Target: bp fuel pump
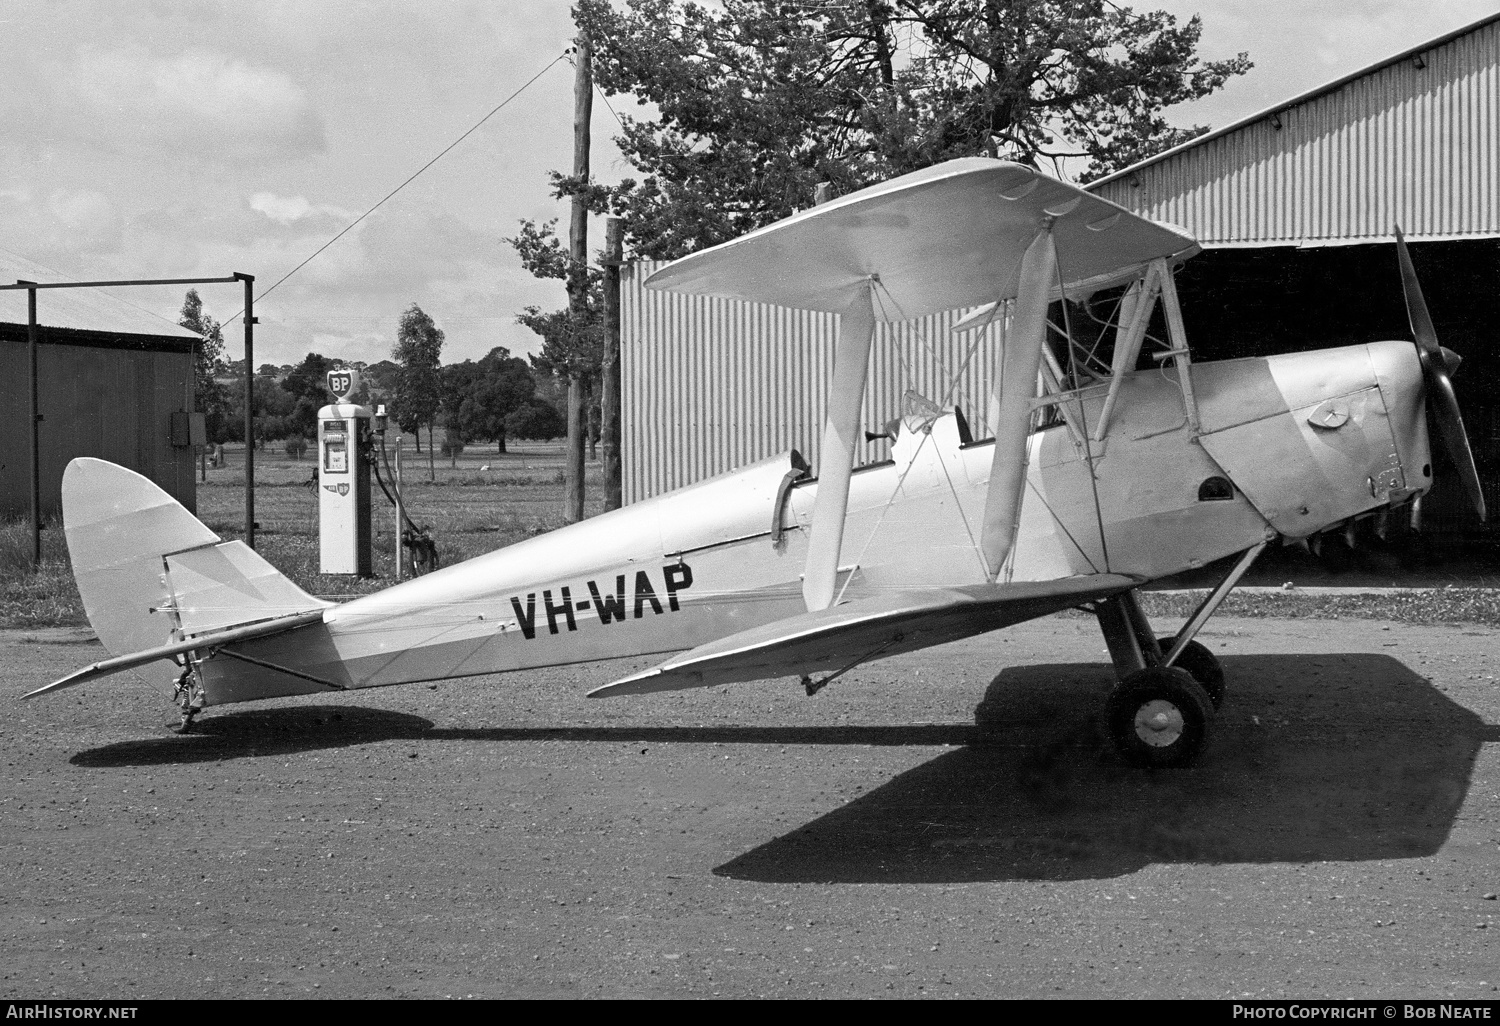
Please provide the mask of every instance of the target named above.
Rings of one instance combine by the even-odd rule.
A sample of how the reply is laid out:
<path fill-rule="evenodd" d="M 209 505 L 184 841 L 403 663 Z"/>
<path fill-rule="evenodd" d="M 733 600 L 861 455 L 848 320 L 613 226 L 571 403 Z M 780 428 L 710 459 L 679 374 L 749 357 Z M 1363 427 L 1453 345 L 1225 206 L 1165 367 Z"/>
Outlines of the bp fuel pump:
<path fill-rule="evenodd" d="M 320 512 L 320 573 L 371 576 L 373 569 L 370 478 L 371 412 L 367 407 L 345 402 L 360 384 L 357 370 L 335 369 L 327 373 L 327 387 L 339 401 L 318 410 L 318 460 Z"/>

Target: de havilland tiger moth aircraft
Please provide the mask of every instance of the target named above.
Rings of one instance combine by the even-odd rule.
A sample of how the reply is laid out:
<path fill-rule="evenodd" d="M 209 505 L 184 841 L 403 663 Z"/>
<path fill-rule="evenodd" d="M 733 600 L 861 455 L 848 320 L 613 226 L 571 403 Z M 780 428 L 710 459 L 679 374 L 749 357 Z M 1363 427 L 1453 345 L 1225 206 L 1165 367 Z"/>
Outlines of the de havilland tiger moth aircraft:
<path fill-rule="evenodd" d="M 835 358 L 817 474 L 793 451 L 337 605 L 306 594 L 241 541 L 224 541 L 143 476 L 98 459 L 74 459 L 63 476 L 64 523 L 72 567 L 88 617 L 111 657 L 30 693 L 31 698 L 124 670 L 174 662 L 185 727 L 203 706 L 666 653 L 665 662 L 589 692 L 597 698 L 797 676 L 810 694 L 862 662 L 973 636 L 1073 607 L 1096 614 L 1118 677 L 1104 711 L 1119 757 L 1138 766 L 1185 766 L 1203 750 L 1226 685 L 1218 661 L 1193 637 L 1268 544 L 1306 538 L 1416 500 L 1433 484 L 1429 416 L 1481 517 L 1484 503 L 1449 378 L 1459 358 L 1438 344 L 1399 228 L 1397 252 L 1415 342 L 1387 341 L 1262 358 L 1192 363 L 1172 274 L 1200 248 L 1189 235 L 1018 164 L 977 157 L 947 162 L 844 196 L 661 268 L 649 287 L 838 314 Z M 908 394 L 907 410 L 890 424 L 890 460 L 855 467 L 856 436 L 875 324 L 975 307 L 953 330 L 1000 325 L 1001 350 L 984 420 L 989 437 L 973 439 L 962 411 Z M 1146 582 L 1220 560 L 1232 566 L 1175 637 L 1157 638 L 1136 596 Z M 1049 307 L 1109 289 L 1118 293 L 1107 331 L 1088 349 L 1049 319 Z M 1149 332 L 1159 303 L 1165 339 Z"/>

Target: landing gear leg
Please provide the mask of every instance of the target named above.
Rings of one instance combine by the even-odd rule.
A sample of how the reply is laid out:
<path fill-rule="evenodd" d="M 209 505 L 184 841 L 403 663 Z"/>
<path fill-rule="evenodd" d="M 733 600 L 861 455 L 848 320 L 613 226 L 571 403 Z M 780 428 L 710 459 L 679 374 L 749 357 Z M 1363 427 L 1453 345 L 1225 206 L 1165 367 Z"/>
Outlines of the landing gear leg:
<path fill-rule="evenodd" d="M 1095 611 L 1120 680 L 1105 705 L 1110 737 L 1121 757 L 1130 764 L 1151 767 L 1172 767 L 1192 764 L 1207 743 L 1214 714 L 1224 699 L 1224 674 L 1217 658 L 1193 638 L 1268 544 L 1269 539 L 1247 550 L 1216 588 L 1203 601 L 1175 638 L 1156 638 L 1133 590 L 1097 603 Z"/>
<path fill-rule="evenodd" d="M 180 708 L 181 720 L 176 732 L 183 734 L 189 733 L 194 719 L 202 710 L 206 703 L 206 697 L 193 672 L 193 668 L 190 662 L 185 665 L 183 670 L 174 683 L 174 700 Z"/>
<path fill-rule="evenodd" d="M 1195 644 L 1194 637 L 1270 542 L 1268 538 L 1245 552 L 1216 588 L 1207 595 L 1164 652 L 1163 662 L 1169 665 L 1177 663 L 1188 647 Z M 1207 652 L 1205 647 L 1197 645 L 1202 651 Z M 1189 660 L 1182 660 L 1185 666 Z"/>

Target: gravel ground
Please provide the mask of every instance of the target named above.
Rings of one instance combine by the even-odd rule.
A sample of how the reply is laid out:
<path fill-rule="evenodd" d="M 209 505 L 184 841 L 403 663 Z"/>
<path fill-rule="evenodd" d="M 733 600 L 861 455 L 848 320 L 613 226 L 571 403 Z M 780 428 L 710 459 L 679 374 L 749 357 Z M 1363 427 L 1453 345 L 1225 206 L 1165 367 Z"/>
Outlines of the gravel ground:
<path fill-rule="evenodd" d="M 645 664 L 620 663 L 209 710 L 195 735 L 173 736 L 165 683 L 117 677 L 32 703 L 12 702 L 0 732 L 6 783 L 0 802 L 0 990 L 11 998 L 689 996 L 1444 996 L 1496 999 L 1500 973 L 1500 655 L 1494 630 L 1331 620 L 1216 619 L 1201 638 L 1225 659 L 1230 691 L 1207 756 L 1192 770 L 1147 772 L 1120 767 L 1100 739 L 1097 718 L 1109 674 L 1096 626 L 1081 617 L 1053 617 L 991 636 L 857 669 L 810 700 L 790 681 L 592 703 L 583 691 Z M 103 654 L 84 634 L 58 630 L 0 632 L 2 679 L 13 697 Z"/>

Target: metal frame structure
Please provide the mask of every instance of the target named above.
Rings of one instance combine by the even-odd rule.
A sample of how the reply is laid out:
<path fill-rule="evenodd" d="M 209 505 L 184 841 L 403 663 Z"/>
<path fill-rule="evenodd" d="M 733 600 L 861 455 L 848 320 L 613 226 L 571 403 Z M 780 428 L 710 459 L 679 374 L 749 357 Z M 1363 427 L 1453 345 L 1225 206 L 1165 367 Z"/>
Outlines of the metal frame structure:
<path fill-rule="evenodd" d="M 30 480 L 30 516 L 32 532 L 32 566 L 39 566 L 41 560 L 40 519 L 40 466 L 38 373 L 37 366 L 37 291 L 43 289 L 84 288 L 160 285 L 187 285 L 244 282 L 245 413 L 246 463 L 245 535 L 247 545 L 254 549 L 253 401 L 253 326 L 257 319 L 253 315 L 253 275 L 235 271 L 232 276 L 210 278 L 135 279 L 78 282 L 44 283 L 21 280 L 12 285 L 0 285 L 0 291 L 25 289 L 28 294 L 28 372 Z"/>

